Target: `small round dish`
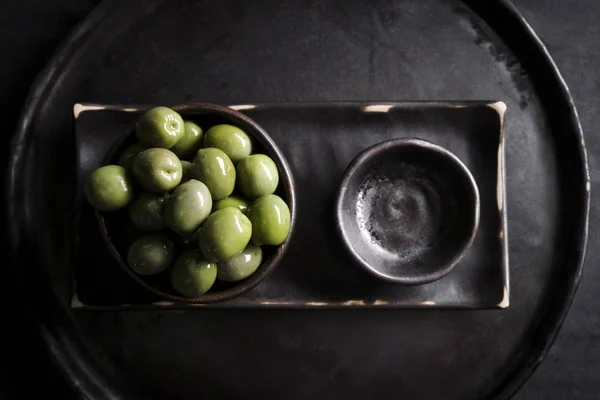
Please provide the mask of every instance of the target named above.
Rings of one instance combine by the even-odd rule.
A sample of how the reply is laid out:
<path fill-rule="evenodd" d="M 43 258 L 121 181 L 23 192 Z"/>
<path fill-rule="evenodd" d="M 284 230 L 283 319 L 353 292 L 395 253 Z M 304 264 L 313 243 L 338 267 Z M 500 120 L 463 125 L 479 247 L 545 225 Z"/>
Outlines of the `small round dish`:
<path fill-rule="evenodd" d="M 354 258 L 366 271 L 383 280 L 396 283 L 413 285 L 428 283 L 439 279 L 451 272 L 466 253 L 475 238 L 478 227 L 480 204 L 477 184 L 466 166 L 451 152 L 433 143 L 418 139 L 392 139 L 375 145 L 361 152 L 350 164 L 346 170 L 339 189 L 335 213 L 336 223 L 344 244 Z"/>
<path fill-rule="evenodd" d="M 128 248 L 138 235 L 134 227 L 127 223 L 126 210 L 104 213 L 94 210 L 101 237 L 114 258 L 125 272 L 134 280 L 148 290 L 166 300 L 180 303 L 199 304 L 213 303 L 228 300 L 247 292 L 255 286 L 276 268 L 286 252 L 295 228 L 295 211 L 296 205 L 294 180 L 289 166 L 284 155 L 267 133 L 255 122 L 244 114 L 227 107 L 205 103 L 193 103 L 170 107 L 181 115 L 184 119 L 194 121 L 205 130 L 214 125 L 225 123 L 237 126 L 254 139 L 255 153 L 267 154 L 276 164 L 279 174 L 279 183 L 275 193 L 287 203 L 290 211 L 290 230 L 286 239 L 280 246 L 263 246 L 263 261 L 257 270 L 249 277 L 241 281 L 233 283 L 217 281 L 207 293 L 196 297 L 186 297 L 179 294 L 171 287 L 168 270 L 152 276 L 142 276 L 135 273 L 126 262 Z M 103 164 L 114 164 L 123 150 L 137 140 L 133 131 L 120 140 L 107 155 Z M 175 244 L 179 251 L 185 249 L 187 244 L 173 232 L 163 231 Z"/>

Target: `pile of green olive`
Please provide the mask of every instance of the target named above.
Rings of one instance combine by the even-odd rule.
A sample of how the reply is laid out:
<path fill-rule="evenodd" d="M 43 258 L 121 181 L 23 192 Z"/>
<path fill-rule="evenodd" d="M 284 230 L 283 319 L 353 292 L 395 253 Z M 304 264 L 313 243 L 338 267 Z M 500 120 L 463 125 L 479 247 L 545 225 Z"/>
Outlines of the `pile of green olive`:
<path fill-rule="evenodd" d="M 208 292 L 217 279 L 228 282 L 238 282 L 252 275 L 262 263 L 263 253 L 261 246 L 278 246 L 286 240 L 290 229 L 290 212 L 287 204 L 275 194 L 279 181 L 278 168 L 271 158 L 263 154 L 253 154 L 253 139 L 240 128 L 227 124 L 214 125 L 205 132 L 194 122 L 185 120 L 175 111 L 166 107 L 156 107 L 145 112 L 138 121 L 135 130 L 137 141 L 125 149 L 119 156 L 117 164 L 104 166 L 92 172 L 85 184 L 85 197 L 92 207 L 101 212 L 117 211 L 127 207 L 128 221 L 142 234 L 129 247 L 127 257 L 128 266 L 137 274 L 146 276 L 158 274 L 171 268 L 170 275 L 173 289 L 185 297 L 196 297 Z M 172 231 L 186 246 L 180 254 L 176 254 L 176 247 L 167 230 Z"/>

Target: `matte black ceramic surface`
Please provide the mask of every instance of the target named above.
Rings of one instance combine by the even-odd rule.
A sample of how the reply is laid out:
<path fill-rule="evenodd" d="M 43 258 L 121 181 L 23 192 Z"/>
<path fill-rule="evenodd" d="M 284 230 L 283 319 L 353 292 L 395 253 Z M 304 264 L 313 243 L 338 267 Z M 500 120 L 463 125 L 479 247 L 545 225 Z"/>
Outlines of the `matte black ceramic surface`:
<path fill-rule="evenodd" d="M 300 399 L 311 398 L 384 399 L 391 393 L 410 399 L 505 399 L 515 392 L 545 356 L 565 317 L 581 277 L 587 234 L 589 183 L 583 138 L 569 92 L 541 41 L 507 1 L 348 1 L 259 2 L 219 1 L 113 1 L 105 2 L 76 29 L 34 84 L 12 143 L 7 194 L 11 248 L 24 285 L 49 350 L 78 392 L 87 398 L 231 398 Z M 228 105 L 243 102 L 336 100 L 363 100 L 500 99 L 508 105 L 505 132 L 508 234 L 511 259 L 511 306 L 504 310 L 262 310 L 210 309 L 172 312 L 164 310 L 103 312 L 76 311 L 68 308 L 76 204 L 75 141 L 72 106 L 79 102 L 110 104 L 176 104 L 199 100 Z M 308 141 L 296 160 L 313 157 L 314 193 L 332 185 L 318 180 L 321 161 L 355 155 L 343 146 L 324 149 L 316 158 L 308 151 L 318 146 L 320 136 L 303 136 L 309 129 L 299 124 L 294 136 Z M 302 272 L 319 270 L 327 261 L 314 257 Z M 315 235 L 325 235 L 323 225 L 311 228 Z M 298 207 L 313 193 L 299 194 Z M 112 292 L 112 285 L 97 289 Z M 268 279 L 284 268 L 283 263 Z"/>
<path fill-rule="evenodd" d="M 264 255 L 262 264 L 252 276 L 235 284 L 217 281 L 210 291 L 200 296 L 191 298 L 182 296 L 171 287 L 169 275 L 170 269 L 156 276 L 144 277 L 137 274 L 126 264 L 127 249 L 140 234 L 128 227 L 126 210 L 114 213 L 106 213 L 94 212 L 103 241 L 117 263 L 130 277 L 144 288 L 168 301 L 200 304 L 216 302 L 232 299 L 250 290 L 266 277 L 280 262 L 286 252 L 293 234 L 295 225 L 295 198 L 293 177 L 285 158 L 277 146 L 265 131 L 252 120 L 245 115 L 230 108 L 212 104 L 192 103 L 192 104 L 172 106 L 184 119 L 194 121 L 205 130 L 215 125 L 225 123 L 234 125 L 242 129 L 255 140 L 255 153 L 266 154 L 271 157 L 277 166 L 280 178 L 279 185 L 275 193 L 285 200 L 289 207 L 291 216 L 290 231 L 287 239 L 279 246 L 263 246 Z M 105 155 L 103 164 L 115 164 L 122 151 L 136 140 L 133 132 L 135 120 L 129 129 L 123 129 L 119 126 L 114 126 L 114 135 L 119 135 L 121 140 Z M 80 177 L 83 181 L 90 171 L 88 165 L 78 166 Z M 75 119 L 87 109 L 85 105 L 77 104 L 74 108 Z M 79 161 L 87 158 L 85 153 L 79 155 Z M 88 160 L 83 161 L 89 163 L 99 160 Z M 85 257 L 91 252 L 84 250 Z M 98 107 L 88 106 L 93 109 Z M 81 172 L 80 167 L 85 168 Z"/>
<path fill-rule="evenodd" d="M 448 274 L 464 256 L 475 238 L 479 223 L 480 205 L 477 185 L 469 170 L 454 154 L 430 142 L 418 139 L 393 139 L 375 145 L 365 150 L 354 159 L 345 173 L 340 187 L 335 210 L 336 222 L 344 243 L 359 265 L 377 277 L 390 282 L 408 284 L 420 284 L 432 282 Z"/>
<path fill-rule="evenodd" d="M 506 308 L 509 304 L 509 291 L 506 221 L 504 178 L 504 137 L 502 130 L 505 105 L 500 102 L 336 103 L 280 103 L 231 105 L 259 123 L 280 147 L 296 177 L 298 227 L 280 267 L 257 288 L 232 300 L 218 303 L 214 307 L 301 307 L 317 308 L 342 307 L 415 308 Z M 455 271 L 439 280 L 426 285 L 401 287 L 375 279 L 355 264 L 341 243 L 335 220 L 335 201 L 344 172 L 357 153 L 388 139 L 416 136 L 442 145 L 460 158 L 473 173 L 481 193 L 481 221 L 477 238 Z M 75 266 L 76 291 L 71 305 L 78 308 L 181 308 L 180 304 L 162 301 L 160 297 L 139 293 L 129 279 L 124 279 L 97 234 L 94 223 L 87 218 L 88 207 L 84 206 L 76 234 L 80 241 Z M 78 187 L 92 170 L 102 164 L 102 157 L 96 157 L 112 147 L 140 115 L 133 106 L 77 106 L 78 115 L 76 126 L 77 152 L 79 156 Z M 316 260 L 320 260 L 320 268 L 307 268 Z M 92 261 L 85 254 L 96 254 Z M 103 290 L 107 286 L 113 287 L 111 291 Z"/>

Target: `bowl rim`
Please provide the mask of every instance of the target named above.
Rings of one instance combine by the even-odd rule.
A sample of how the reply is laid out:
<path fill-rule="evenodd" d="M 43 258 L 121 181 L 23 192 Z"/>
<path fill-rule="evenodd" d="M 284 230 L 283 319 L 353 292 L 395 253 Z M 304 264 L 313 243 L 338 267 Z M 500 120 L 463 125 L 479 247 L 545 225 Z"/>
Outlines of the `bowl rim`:
<path fill-rule="evenodd" d="M 279 185 L 283 185 L 283 189 L 286 193 L 288 198 L 286 202 L 290 211 L 290 229 L 286 240 L 276 247 L 275 253 L 268 259 L 249 277 L 224 290 L 206 293 L 196 297 L 188 297 L 172 294 L 159 289 L 145 281 L 142 276 L 137 275 L 127 264 L 115 246 L 108 231 L 102 212 L 93 209 L 98 229 L 105 245 L 119 265 L 133 280 L 146 289 L 166 300 L 179 303 L 186 303 L 190 305 L 214 303 L 232 299 L 249 291 L 257 285 L 273 271 L 280 263 L 288 249 L 295 229 L 296 221 L 296 203 L 295 184 L 292 172 L 285 156 L 274 141 L 261 126 L 245 114 L 225 106 L 209 103 L 192 102 L 192 103 L 179 104 L 167 107 L 181 114 L 212 115 L 223 117 L 233 124 L 241 128 L 263 147 L 267 155 L 271 157 L 278 167 L 279 177 Z M 104 157 L 102 165 L 108 165 L 114 157 L 116 151 L 135 131 L 130 131 L 117 141 Z"/>
<path fill-rule="evenodd" d="M 450 273 L 464 257 L 473 243 L 478 231 L 480 216 L 480 198 L 478 186 L 472 174 L 466 165 L 453 153 L 447 149 L 430 141 L 414 137 L 389 139 L 373 145 L 363 150 L 350 162 L 343 175 L 338 191 L 335 203 L 335 221 L 337 230 L 346 249 L 357 263 L 361 267 L 373 276 L 388 282 L 407 285 L 419 285 L 433 282 L 440 279 Z M 349 184 L 356 175 L 357 171 L 371 158 L 384 152 L 396 150 L 401 147 L 414 147 L 435 153 L 449 160 L 467 180 L 470 194 L 474 200 L 473 217 L 469 236 L 457 250 L 453 257 L 447 262 L 432 272 L 411 277 L 384 273 L 363 259 L 355 249 L 352 240 L 348 237 L 343 220 L 345 212 L 343 205 L 344 200 L 348 194 Z"/>

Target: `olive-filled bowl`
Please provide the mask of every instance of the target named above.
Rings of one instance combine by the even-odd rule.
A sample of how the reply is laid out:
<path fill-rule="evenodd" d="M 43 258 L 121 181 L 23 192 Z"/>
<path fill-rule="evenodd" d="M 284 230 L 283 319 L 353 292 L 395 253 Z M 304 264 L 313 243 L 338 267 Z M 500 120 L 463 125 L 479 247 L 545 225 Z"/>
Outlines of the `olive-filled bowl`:
<path fill-rule="evenodd" d="M 277 267 L 288 248 L 295 228 L 295 188 L 291 170 L 282 152 L 268 134 L 255 122 L 244 114 L 224 106 L 204 103 L 194 103 L 168 107 L 182 117 L 178 121 L 167 119 L 164 128 L 171 132 L 171 122 L 176 129 L 183 121 L 187 131 L 190 121 L 201 137 L 181 139 L 173 146 L 168 135 L 161 137 L 145 136 L 144 148 L 136 148 L 140 143 L 140 124 L 153 122 L 151 118 L 141 118 L 108 153 L 102 165 L 120 165 L 130 179 L 133 195 L 128 204 L 116 210 L 104 210 L 100 207 L 94 207 L 99 230 L 105 244 L 122 269 L 134 280 L 148 290 L 168 301 L 192 304 L 202 304 L 226 301 L 249 291 Z M 261 225 L 266 219 L 261 212 L 275 200 L 289 207 L 289 232 L 274 239 L 269 228 Z M 144 161 L 151 156 L 145 147 L 150 147 L 157 153 L 176 154 L 182 164 L 176 168 L 164 163 L 158 174 L 143 174 Z M 222 136 L 238 128 L 251 145 L 251 156 L 242 147 L 228 148 L 229 143 L 222 140 Z M 253 181 L 249 178 L 266 169 L 264 159 L 279 175 L 277 182 Z M 179 210 L 176 203 L 184 203 L 196 201 L 196 211 L 207 207 L 200 215 Z M 212 170 L 221 168 L 224 160 L 231 164 L 228 168 L 233 170 L 233 176 L 213 174 Z M 233 239 L 222 243 L 218 240 L 241 226 L 245 229 Z M 177 185 L 170 185 L 167 178 L 181 173 L 182 179 Z M 198 200 L 204 194 L 210 205 L 198 206 Z M 153 218 L 149 211 L 155 212 L 160 203 L 159 219 Z M 169 153 L 152 147 L 169 148 Z M 196 147 L 190 145 L 194 139 L 199 141 Z M 220 143 L 227 157 L 218 149 Z M 207 280 L 209 289 L 201 288 Z M 157 145 L 146 146 L 149 140 Z M 167 249 L 158 255 L 157 249 Z M 183 193 L 191 190 L 193 196 Z M 243 205 L 238 199 L 246 200 Z M 240 252 L 240 242 L 244 249 Z"/>

